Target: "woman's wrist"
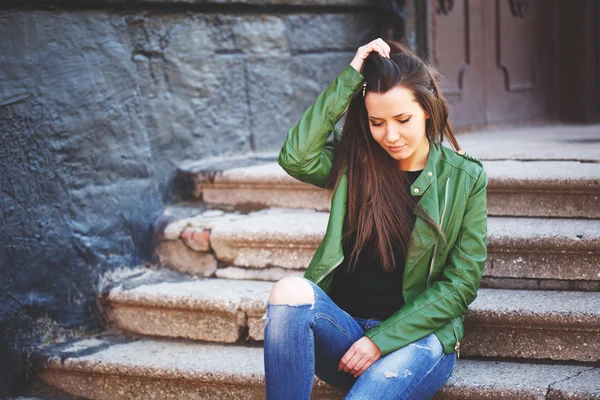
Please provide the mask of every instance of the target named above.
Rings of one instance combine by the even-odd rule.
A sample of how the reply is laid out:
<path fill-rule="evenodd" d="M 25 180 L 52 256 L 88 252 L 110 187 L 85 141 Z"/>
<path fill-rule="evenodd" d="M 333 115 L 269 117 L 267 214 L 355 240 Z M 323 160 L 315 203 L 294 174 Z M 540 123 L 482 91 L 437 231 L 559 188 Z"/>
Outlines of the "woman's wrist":
<path fill-rule="evenodd" d="M 360 73 L 360 69 L 361 71 L 362 64 L 359 60 L 353 59 L 350 64 L 356 71 Z"/>

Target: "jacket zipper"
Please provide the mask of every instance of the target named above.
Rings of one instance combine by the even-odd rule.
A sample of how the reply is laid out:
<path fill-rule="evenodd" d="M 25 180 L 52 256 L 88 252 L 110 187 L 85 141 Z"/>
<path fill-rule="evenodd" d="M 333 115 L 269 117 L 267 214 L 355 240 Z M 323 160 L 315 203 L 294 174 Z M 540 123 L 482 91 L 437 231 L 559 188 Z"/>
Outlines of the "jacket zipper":
<path fill-rule="evenodd" d="M 454 349 L 455 350 L 457 355 L 457 359 L 461 358 L 460 357 L 460 343 L 458 340 L 458 336 L 455 329 L 454 325 L 452 322 L 452 320 L 450 320 L 450 324 L 453 330 L 455 336 L 456 342 Z"/>
<path fill-rule="evenodd" d="M 449 183 L 450 178 L 448 178 L 446 183 L 444 201 L 441 217 L 440 222 L 440 230 L 442 229 L 446 207 L 447 198 Z M 427 286 L 429 286 L 430 279 L 435 259 L 438 242 L 437 240 L 436 242 L 433 251 L 433 256 L 430 264 L 429 271 L 427 279 Z"/>
<path fill-rule="evenodd" d="M 448 178 L 446 183 L 444 201 L 440 222 L 440 230 L 442 229 L 446 208 L 448 191 L 450 178 Z M 461 358 L 460 357 L 460 344 L 456 330 L 451 319 L 449 322 L 452 328 L 456 341 L 454 349 L 457 355 L 457 359 Z M 438 242 L 436 241 L 433 252 L 433 256 L 431 261 L 429 270 L 429 274 L 427 278 L 427 286 L 429 286 L 430 279 L 435 259 L 437 247 Z"/>

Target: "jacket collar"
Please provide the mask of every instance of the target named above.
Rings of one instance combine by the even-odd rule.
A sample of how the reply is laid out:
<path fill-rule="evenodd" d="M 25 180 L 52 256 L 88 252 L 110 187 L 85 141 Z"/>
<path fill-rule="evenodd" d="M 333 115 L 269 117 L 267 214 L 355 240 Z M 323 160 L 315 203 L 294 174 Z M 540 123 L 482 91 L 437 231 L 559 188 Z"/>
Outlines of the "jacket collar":
<path fill-rule="evenodd" d="M 411 186 L 410 191 L 413 196 L 422 196 L 434 181 L 436 176 L 437 166 L 441 153 L 440 145 L 429 140 L 429 150 L 427 162 L 422 172 Z"/>

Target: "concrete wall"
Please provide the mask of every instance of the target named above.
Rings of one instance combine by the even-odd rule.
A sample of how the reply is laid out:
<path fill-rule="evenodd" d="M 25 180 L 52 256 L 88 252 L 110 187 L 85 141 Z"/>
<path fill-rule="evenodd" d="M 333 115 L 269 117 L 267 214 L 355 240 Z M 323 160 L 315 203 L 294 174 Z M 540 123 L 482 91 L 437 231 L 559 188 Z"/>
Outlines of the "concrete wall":
<path fill-rule="evenodd" d="M 203 1 L 180 3 L 174 1 L 150 2 L 60 2 L 22 7 L 8 2 L 0 12 L 0 274 L 0 393 L 16 393 L 26 386 L 30 377 L 26 361 L 27 353 L 41 342 L 102 330 L 101 319 L 95 303 L 100 280 L 141 263 L 154 263 L 150 226 L 165 204 L 178 200 L 172 183 L 177 163 L 219 155 L 280 149 L 286 133 L 317 94 L 349 63 L 357 47 L 374 38 L 375 14 L 368 1 L 274 1 L 230 3 L 221 5 Z"/>

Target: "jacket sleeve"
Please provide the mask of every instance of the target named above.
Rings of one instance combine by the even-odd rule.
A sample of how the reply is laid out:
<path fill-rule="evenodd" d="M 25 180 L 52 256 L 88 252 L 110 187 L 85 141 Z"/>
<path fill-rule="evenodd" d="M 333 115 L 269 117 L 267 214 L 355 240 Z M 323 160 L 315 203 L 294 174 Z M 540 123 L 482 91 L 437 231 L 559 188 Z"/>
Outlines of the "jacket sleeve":
<path fill-rule="evenodd" d="M 316 99 L 313 104 L 305 110 L 298 123 L 288 131 L 286 139 L 278 157 L 278 164 L 290 175 L 301 181 L 315 185 L 319 187 L 324 187 L 332 165 L 335 140 L 328 141 L 329 137 L 334 130 L 337 123 L 347 108 L 353 95 L 364 81 L 364 76 L 351 66 L 347 65 L 342 71 Z"/>
<path fill-rule="evenodd" d="M 467 200 L 465 212 L 458 236 L 448 255 L 440 278 L 434 282 L 411 302 L 406 304 L 379 325 L 365 332 L 365 336 L 369 337 L 381 350 L 382 357 L 430 334 L 454 318 L 461 316 L 467 311 L 468 305 L 475 300 L 487 257 L 487 206 L 486 202 L 487 176 L 483 167 Z"/>

